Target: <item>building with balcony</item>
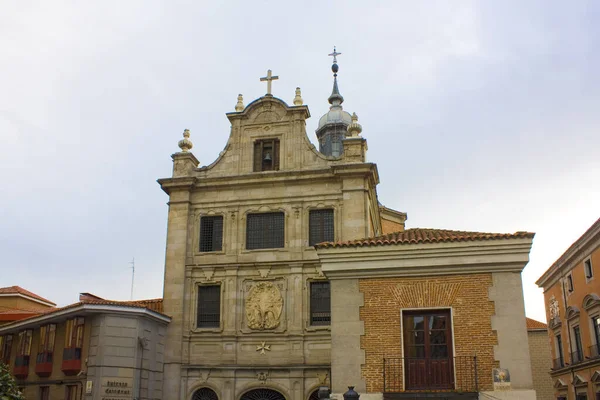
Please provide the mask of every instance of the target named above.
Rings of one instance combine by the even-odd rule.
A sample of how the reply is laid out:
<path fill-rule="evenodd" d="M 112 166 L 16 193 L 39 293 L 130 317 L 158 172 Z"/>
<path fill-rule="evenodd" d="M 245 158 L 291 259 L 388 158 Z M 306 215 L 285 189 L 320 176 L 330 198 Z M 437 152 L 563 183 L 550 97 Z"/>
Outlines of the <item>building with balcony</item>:
<path fill-rule="evenodd" d="M 158 181 L 169 198 L 163 311 L 172 318 L 166 333 L 164 398 L 168 400 L 313 400 L 319 387 L 327 384 L 338 397 L 352 384 L 364 400 L 433 397 L 448 399 L 477 399 L 482 393 L 501 399 L 535 400 L 525 319 L 521 272 L 527 263 L 534 233 L 489 233 L 417 228 L 405 229 L 406 213 L 381 206 L 377 193 L 379 178 L 376 164 L 366 161 L 367 143 L 357 116 L 344 111 L 337 80 L 338 67 L 334 55 L 334 79 L 329 111 L 319 119 L 316 133 L 319 149 L 308 140 L 305 121 L 311 116 L 297 88 L 292 106 L 271 94 L 271 72 L 267 73 L 268 93 L 245 106 L 240 94 L 234 112 L 225 114 L 232 126 L 224 150 L 210 164 L 202 166 L 191 152 L 193 146 L 189 130 L 185 130 L 173 159 L 172 175 Z"/>
<path fill-rule="evenodd" d="M 548 331 L 553 361 L 550 372 L 556 399 L 600 399 L 600 356 L 599 352 L 600 338 L 600 218 L 576 241 L 564 253 L 540 278 L 537 283 L 544 291 L 548 325 Z"/>
<path fill-rule="evenodd" d="M 0 361 L 8 365 L 27 399 L 54 400 L 62 399 L 71 400 L 95 400 L 117 398 L 162 398 L 163 354 L 165 330 L 170 319 L 162 313 L 162 299 L 126 302 L 105 300 L 89 294 L 81 294 L 79 302 L 60 308 L 52 308 L 28 318 L 11 322 L 0 326 Z"/>

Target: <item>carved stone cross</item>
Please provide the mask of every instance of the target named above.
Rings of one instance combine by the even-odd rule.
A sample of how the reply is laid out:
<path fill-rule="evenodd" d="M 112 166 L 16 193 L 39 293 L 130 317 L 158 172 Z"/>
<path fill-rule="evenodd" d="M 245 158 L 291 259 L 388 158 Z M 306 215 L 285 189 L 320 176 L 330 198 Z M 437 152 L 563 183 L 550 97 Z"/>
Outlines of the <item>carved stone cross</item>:
<path fill-rule="evenodd" d="M 266 342 L 261 342 L 261 344 L 257 346 L 256 351 L 259 351 L 261 355 L 262 354 L 266 354 L 265 351 L 271 351 L 270 345 L 266 345 Z"/>
<path fill-rule="evenodd" d="M 272 76 L 272 71 L 269 69 L 266 77 L 262 77 L 261 76 L 260 81 L 267 81 L 267 95 L 272 95 L 271 91 L 272 81 L 274 80 L 278 80 L 278 76 Z"/>

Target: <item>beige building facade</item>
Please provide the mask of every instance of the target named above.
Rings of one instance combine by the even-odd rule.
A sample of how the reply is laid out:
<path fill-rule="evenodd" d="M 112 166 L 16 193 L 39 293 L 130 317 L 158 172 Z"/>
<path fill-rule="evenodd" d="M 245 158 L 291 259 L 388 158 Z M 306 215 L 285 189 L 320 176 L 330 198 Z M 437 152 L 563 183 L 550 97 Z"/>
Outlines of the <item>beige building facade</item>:
<path fill-rule="evenodd" d="M 319 150 L 307 139 L 306 120 L 311 115 L 297 88 L 292 107 L 270 93 L 271 72 L 267 75 L 268 93 L 245 106 L 241 94 L 233 112 L 226 114 L 232 126 L 226 146 L 215 161 L 203 167 L 193 154 L 190 131 L 186 130 L 179 144 L 182 151 L 173 155 L 173 176 L 158 181 L 169 197 L 169 206 L 164 291 L 164 312 L 172 318 L 165 337 L 164 399 L 175 400 L 315 399 L 318 387 L 328 385 L 338 397 L 353 384 L 364 399 L 413 398 L 420 393 L 444 393 L 446 397 L 477 398 L 482 391 L 504 399 L 535 399 L 528 348 L 520 272 L 527 263 L 533 237 L 532 233 L 494 234 L 438 230 L 405 229 L 406 214 L 382 206 L 377 196 L 378 172 L 375 164 L 366 161 L 367 146 L 357 116 L 344 112 L 337 82 L 337 63 L 333 63 L 334 82 L 329 111 L 318 121 Z M 438 376 L 425 381 L 414 381 L 415 372 Z M 384 371 L 385 359 L 395 361 Z M 414 335 L 423 343 L 408 340 Z M 468 338 L 477 337 L 477 346 Z"/>

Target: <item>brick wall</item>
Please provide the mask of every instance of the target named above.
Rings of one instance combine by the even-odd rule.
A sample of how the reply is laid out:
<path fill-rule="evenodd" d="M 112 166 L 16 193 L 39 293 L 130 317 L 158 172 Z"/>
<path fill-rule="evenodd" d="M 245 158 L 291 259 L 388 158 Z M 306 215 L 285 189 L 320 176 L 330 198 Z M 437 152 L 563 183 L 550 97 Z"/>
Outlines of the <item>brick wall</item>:
<path fill-rule="evenodd" d="M 383 392 L 383 357 L 400 357 L 402 353 L 402 336 L 400 318 L 400 311 L 404 308 L 452 308 L 455 352 L 455 356 L 469 356 L 476 355 L 478 359 L 479 390 L 492 390 L 492 368 L 498 365 L 494 360 L 493 346 L 497 343 L 497 337 L 491 326 L 491 318 L 494 313 L 494 304 L 488 298 L 488 291 L 492 284 L 492 274 L 469 274 L 431 277 L 359 279 L 359 289 L 364 295 L 364 305 L 360 310 L 360 318 L 364 323 L 364 334 L 361 338 L 361 347 L 365 352 L 365 363 L 362 367 L 362 374 L 366 381 L 367 392 Z"/>
<path fill-rule="evenodd" d="M 554 399 L 554 394 L 553 383 L 549 373 L 551 365 L 551 353 L 547 330 L 541 330 L 531 331 L 528 331 L 528 338 L 534 389 L 536 390 L 537 400 L 550 400 Z"/>

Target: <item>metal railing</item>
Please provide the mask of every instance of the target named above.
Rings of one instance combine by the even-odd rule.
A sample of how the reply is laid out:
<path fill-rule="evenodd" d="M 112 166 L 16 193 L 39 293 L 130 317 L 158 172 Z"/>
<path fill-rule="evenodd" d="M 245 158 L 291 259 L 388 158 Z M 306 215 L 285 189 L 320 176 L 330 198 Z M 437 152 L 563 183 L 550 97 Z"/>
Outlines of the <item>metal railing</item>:
<path fill-rule="evenodd" d="M 563 368 L 565 365 L 564 360 L 562 357 L 558 357 L 560 358 L 553 359 L 552 365 L 552 369 L 556 370 L 557 369 Z"/>
<path fill-rule="evenodd" d="M 590 354 L 589 358 L 596 358 L 600 357 L 600 354 L 598 344 L 589 347 L 589 354 Z"/>
<path fill-rule="evenodd" d="M 583 355 L 581 351 L 577 350 L 577 351 L 571 353 L 571 364 L 575 364 L 579 363 L 583 361 Z"/>
<path fill-rule="evenodd" d="M 387 357 L 383 359 L 383 391 L 390 393 L 408 391 L 439 391 L 478 392 L 477 356 L 456 356 L 458 357 L 435 358 Z"/>

